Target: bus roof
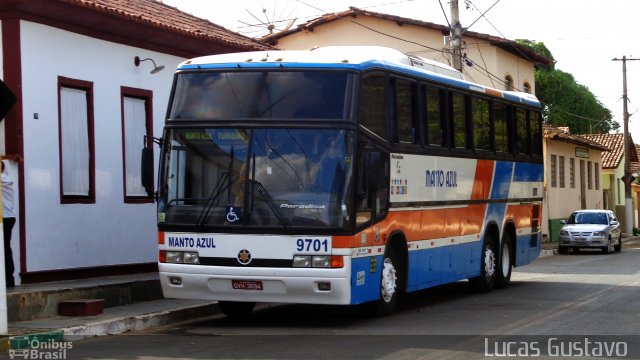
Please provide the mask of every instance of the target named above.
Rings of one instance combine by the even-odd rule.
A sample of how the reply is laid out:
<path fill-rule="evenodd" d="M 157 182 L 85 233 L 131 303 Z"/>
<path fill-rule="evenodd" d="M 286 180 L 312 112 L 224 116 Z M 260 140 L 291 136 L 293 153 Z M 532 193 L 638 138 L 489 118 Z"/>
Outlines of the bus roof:
<path fill-rule="evenodd" d="M 474 83 L 465 80 L 463 74 L 448 65 L 413 55 L 407 55 L 395 49 L 378 46 L 327 46 L 314 48 L 309 50 L 277 50 L 234 53 L 206 56 L 188 60 L 178 65 L 178 70 L 238 68 L 313 68 L 321 67 L 342 68 L 348 68 L 362 70 L 377 68 L 383 68 L 403 72 L 448 85 L 514 101 L 533 106 L 540 107 L 539 101 L 531 94 L 520 92 L 499 90 Z"/>

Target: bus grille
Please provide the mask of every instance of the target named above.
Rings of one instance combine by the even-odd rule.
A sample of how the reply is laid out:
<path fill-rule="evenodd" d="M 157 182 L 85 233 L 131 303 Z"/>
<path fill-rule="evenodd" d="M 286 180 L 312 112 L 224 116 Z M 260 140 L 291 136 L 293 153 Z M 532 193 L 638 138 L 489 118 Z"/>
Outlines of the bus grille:
<path fill-rule="evenodd" d="M 239 263 L 236 258 L 207 257 L 200 257 L 200 265 L 211 266 L 236 267 L 262 267 L 285 268 L 291 268 L 293 264 L 293 260 L 283 259 L 254 259 L 248 264 L 244 265 Z"/>

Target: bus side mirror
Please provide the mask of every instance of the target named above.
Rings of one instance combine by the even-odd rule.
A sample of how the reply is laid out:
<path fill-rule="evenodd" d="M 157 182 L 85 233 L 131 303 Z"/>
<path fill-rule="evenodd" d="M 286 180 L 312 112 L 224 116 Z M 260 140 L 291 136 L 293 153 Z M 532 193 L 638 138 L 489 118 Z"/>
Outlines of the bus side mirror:
<path fill-rule="evenodd" d="M 149 196 L 153 196 L 154 171 L 153 160 L 153 147 L 145 147 L 142 149 L 141 164 L 141 181 L 142 185 Z"/>
<path fill-rule="evenodd" d="M 381 156 L 381 152 L 369 152 L 367 155 L 367 191 L 370 193 L 378 191 L 380 183 L 380 174 L 382 165 Z"/>

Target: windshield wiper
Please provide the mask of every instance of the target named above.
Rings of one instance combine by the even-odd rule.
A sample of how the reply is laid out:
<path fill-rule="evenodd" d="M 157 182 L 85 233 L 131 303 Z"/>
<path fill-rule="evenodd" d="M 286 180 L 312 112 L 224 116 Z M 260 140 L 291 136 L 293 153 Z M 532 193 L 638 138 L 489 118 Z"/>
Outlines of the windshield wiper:
<path fill-rule="evenodd" d="M 202 227 L 207 220 L 210 212 L 219 196 L 232 185 L 233 181 L 230 181 L 230 172 L 223 172 L 216 181 L 216 185 L 212 191 L 210 195 L 204 204 L 203 209 L 198 218 L 197 222 L 197 226 Z"/>
<path fill-rule="evenodd" d="M 260 196 L 260 200 L 266 203 L 268 207 L 269 207 L 276 217 L 280 222 L 287 230 L 291 230 L 291 225 L 286 217 L 275 203 L 273 199 L 267 190 L 259 181 L 254 180 L 250 180 L 252 186 Z"/>

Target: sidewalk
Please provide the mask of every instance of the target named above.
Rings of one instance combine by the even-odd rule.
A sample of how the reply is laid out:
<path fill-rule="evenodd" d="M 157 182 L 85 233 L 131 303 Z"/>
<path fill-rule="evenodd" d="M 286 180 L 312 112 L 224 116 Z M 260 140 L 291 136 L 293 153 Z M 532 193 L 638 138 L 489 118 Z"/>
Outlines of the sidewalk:
<path fill-rule="evenodd" d="M 9 306 L 8 336 L 0 336 L 0 351 L 9 350 L 9 338 L 27 336 L 44 341 L 51 339 L 56 341 L 69 340 L 77 340 L 84 337 L 120 334 L 129 331 L 137 331 L 207 316 L 217 313 L 219 309 L 215 301 L 186 300 L 182 299 L 165 299 L 155 293 L 153 287 L 159 287 L 158 273 L 141 274 L 38 284 L 20 285 L 8 290 L 7 294 Z M 59 301 L 75 298 L 85 298 L 89 294 L 93 294 L 92 298 L 104 298 L 105 306 L 101 314 L 88 316 L 57 316 L 57 305 Z M 47 311 L 35 311 L 24 305 L 34 301 Z M 123 305 L 116 305 L 118 301 L 127 303 Z M 53 311 L 53 315 L 44 314 Z"/>

